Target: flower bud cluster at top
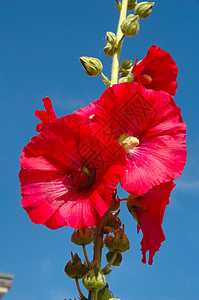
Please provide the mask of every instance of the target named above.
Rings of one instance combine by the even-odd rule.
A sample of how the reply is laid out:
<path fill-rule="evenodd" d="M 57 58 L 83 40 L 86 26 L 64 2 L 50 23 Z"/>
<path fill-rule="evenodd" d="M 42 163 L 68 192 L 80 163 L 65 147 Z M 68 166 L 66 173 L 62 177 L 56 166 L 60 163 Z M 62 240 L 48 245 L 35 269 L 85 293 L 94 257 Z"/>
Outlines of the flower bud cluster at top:
<path fill-rule="evenodd" d="M 104 52 L 108 58 L 113 57 L 111 81 L 102 73 L 103 66 L 99 59 L 91 57 L 85 57 L 87 56 L 80 57 L 80 61 L 82 64 L 87 75 L 91 76 L 95 76 L 100 74 L 103 78 L 104 83 L 108 86 L 117 83 L 118 79 L 118 72 L 120 72 L 120 78 L 119 83 L 124 82 L 130 81 L 134 81 L 135 77 L 130 71 L 132 64 L 129 66 L 123 67 L 119 69 L 119 60 L 122 43 L 125 36 L 132 37 L 136 35 L 139 31 L 140 27 L 139 22 L 139 18 L 144 19 L 148 17 L 151 13 L 152 9 L 154 5 L 154 2 L 143 2 L 137 3 L 137 0 L 127 0 L 127 10 L 131 11 L 134 10 L 134 14 L 130 14 L 126 17 L 123 11 L 124 19 L 121 19 L 118 25 L 118 29 L 117 34 L 109 31 L 106 34 L 106 43 L 104 48 Z M 116 9 L 122 12 L 123 7 L 120 1 L 116 0 Z M 122 32 L 123 36 L 120 36 Z"/>

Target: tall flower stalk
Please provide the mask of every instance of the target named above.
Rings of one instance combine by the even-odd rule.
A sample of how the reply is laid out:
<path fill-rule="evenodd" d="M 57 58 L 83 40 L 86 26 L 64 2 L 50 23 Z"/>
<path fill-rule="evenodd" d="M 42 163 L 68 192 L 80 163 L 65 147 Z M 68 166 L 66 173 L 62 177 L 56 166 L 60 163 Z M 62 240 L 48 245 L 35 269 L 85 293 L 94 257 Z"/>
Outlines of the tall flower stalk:
<path fill-rule="evenodd" d="M 132 59 L 124 59 L 120 65 L 121 49 L 125 36 L 134 37 L 139 31 L 139 21 L 148 17 L 151 13 L 154 3 L 142 2 L 137 4 L 137 0 L 116 0 L 116 6 L 120 12 L 116 36 L 113 32 L 106 32 L 106 43 L 104 51 L 108 58 L 112 56 L 112 67 L 110 80 L 102 71 L 104 67 L 98 58 L 82 56 L 80 60 L 87 75 L 92 76 L 101 75 L 107 88 L 99 99 L 70 115 L 57 119 L 50 98 L 42 98 L 45 109 L 34 113 L 42 121 L 35 127 L 40 134 L 32 138 L 21 154 L 21 170 L 19 174 L 21 185 L 22 205 L 34 223 L 44 225 L 51 229 L 56 229 L 64 226 L 68 226 L 75 229 L 71 236 L 71 240 L 74 244 L 82 247 L 84 256 L 84 263 L 77 253 L 71 253 L 71 260 L 67 262 L 64 270 L 67 275 L 74 280 L 81 300 L 116 300 L 109 288 L 105 276 L 109 275 L 113 266 L 118 267 L 122 261 L 122 254 L 130 248 L 130 243 L 124 231 L 124 226 L 118 216 L 120 211 L 120 202 L 125 200 L 127 210 L 133 217 L 137 223 L 138 232 L 142 230 L 143 236 L 141 243 L 142 262 L 147 263 L 152 264 L 155 255 L 165 238 L 162 228 L 162 223 L 165 209 L 168 204 L 171 192 L 175 185 L 173 181 L 182 173 L 186 159 L 186 147 L 185 142 L 186 128 L 179 109 L 172 98 L 177 88 L 177 75 L 178 69 L 172 57 L 165 51 L 156 46 L 151 46 L 145 58 L 140 62 L 136 59 L 134 65 Z M 129 193 L 128 197 L 120 199 L 117 193 L 117 187 L 119 183 L 123 189 Z M 102 253 L 103 247 L 109 251 L 106 255 L 107 264 L 102 267 Z M 93 254 L 92 259 L 88 256 L 86 247 L 93 243 Z M 86 297 L 81 288 L 80 280 L 89 293 Z M 126 13 L 134 9 L 134 14 Z"/>

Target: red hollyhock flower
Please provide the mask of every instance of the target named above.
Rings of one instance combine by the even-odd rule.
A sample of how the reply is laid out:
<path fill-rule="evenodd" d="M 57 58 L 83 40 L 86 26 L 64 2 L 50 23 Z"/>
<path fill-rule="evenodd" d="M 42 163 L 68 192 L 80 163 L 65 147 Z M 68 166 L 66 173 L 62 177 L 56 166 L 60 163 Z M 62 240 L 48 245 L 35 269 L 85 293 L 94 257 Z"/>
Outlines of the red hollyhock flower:
<path fill-rule="evenodd" d="M 73 115 L 69 115 L 58 119 L 53 122 L 37 136 L 33 137 L 30 143 L 23 149 L 21 157 L 21 170 L 19 175 L 21 183 L 22 205 L 27 212 L 31 220 L 37 224 L 43 224 L 52 229 L 56 229 L 63 226 L 67 225 L 73 228 L 83 228 L 93 226 L 99 223 L 102 217 L 109 207 L 113 198 L 113 193 L 118 183 L 119 178 L 126 162 L 125 155 L 122 149 L 114 139 L 106 138 L 105 127 L 98 128 L 98 124 L 94 125 L 96 133 L 92 132 L 89 127 L 84 124 L 79 116 Z"/>
<path fill-rule="evenodd" d="M 42 110 L 38 110 L 34 113 L 36 117 L 40 119 L 42 122 L 37 124 L 36 129 L 36 131 L 40 132 L 44 129 L 51 123 L 57 119 L 56 115 L 52 106 L 52 105 L 51 101 L 49 97 L 45 97 L 47 98 L 43 98 L 42 100 L 44 104 L 46 111 Z"/>
<path fill-rule="evenodd" d="M 135 81 L 149 89 L 158 90 L 156 91 L 162 90 L 172 95 L 175 95 L 177 88 L 177 82 L 176 82 L 178 70 L 174 60 L 172 58 L 169 53 L 163 50 L 158 47 L 153 45 L 149 49 L 145 57 L 141 62 L 137 64 L 137 59 L 132 71 L 132 73 L 136 76 Z"/>
<path fill-rule="evenodd" d="M 148 90 L 134 81 L 129 83 L 123 83 L 115 85 L 104 92 L 100 98 L 95 110 L 95 117 L 91 119 L 91 123 L 98 120 L 102 120 L 110 129 L 114 137 L 124 148 L 126 152 L 127 165 L 127 169 L 125 174 L 121 181 L 122 188 L 128 192 L 134 194 L 144 194 L 154 186 L 164 183 L 179 177 L 184 167 L 186 159 L 186 149 L 185 140 L 186 126 L 183 122 L 180 111 L 173 100 L 167 93 L 160 91 Z"/>
<path fill-rule="evenodd" d="M 141 249 L 143 257 L 141 262 L 146 263 L 146 254 L 149 250 L 149 256 L 148 263 L 151 265 L 153 262 L 153 258 L 155 254 L 159 249 L 161 245 L 161 243 L 165 240 L 165 236 L 161 226 L 162 224 L 165 208 L 169 204 L 169 200 L 170 194 L 175 185 L 172 181 L 160 184 L 149 191 L 145 194 L 140 196 L 136 196 L 130 195 L 127 202 L 127 206 L 130 212 L 137 221 L 138 223 L 138 233 L 141 228 L 143 233 L 143 237 L 141 243 Z"/>

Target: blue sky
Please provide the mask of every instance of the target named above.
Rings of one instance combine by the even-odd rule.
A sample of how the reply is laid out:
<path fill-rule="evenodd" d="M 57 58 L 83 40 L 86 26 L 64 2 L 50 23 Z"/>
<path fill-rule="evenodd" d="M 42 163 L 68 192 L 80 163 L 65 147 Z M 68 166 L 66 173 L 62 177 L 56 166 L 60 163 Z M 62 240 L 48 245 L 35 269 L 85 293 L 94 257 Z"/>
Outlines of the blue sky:
<path fill-rule="evenodd" d="M 70 242 L 70 236 L 73 230 L 67 227 L 52 231 L 43 226 L 32 224 L 20 203 L 20 187 L 18 178 L 20 154 L 23 148 L 36 133 L 35 126 L 37 121 L 33 111 L 42 108 L 41 98 L 48 96 L 52 99 L 57 116 L 66 115 L 100 97 L 105 88 L 100 78 L 89 78 L 82 70 L 78 58 L 83 55 L 98 57 L 103 62 L 105 75 L 110 76 L 111 59 L 106 58 L 103 52 L 106 31 L 116 31 L 118 14 L 114 7 L 114 0 L 86 0 L 82 1 L 52 0 L 17 0 L 0 0 L 0 89 L 1 109 L 0 113 L 1 129 L 0 165 L 1 197 L 0 220 L 1 224 L 0 271 L 15 274 L 14 284 L 4 300 L 60 300 L 77 297 L 74 282 L 64 275 L 63 269 L 70 256 L 71 249 L 82 255 L 81 250 Z M 167 238 L 156 255 L 152 267 L 141 263 L 140 243 L 142 234 L 137 235 L 135 223 L 122 205 L 121 219 L 125 221 L 126 231 L 131 243 L 131 249 L 124 254 L 122 266 L 113 271 L 108 279 L 109 285 L 115 296 L 124 300 L 128 299 L 145 300 L 198 300 L 199 290 L 199 237 L 198 213 L 199 209 L 199 166 L 198 103 L 198 64 L 199 42 L 198 38 L 199 26 L 198 18 L 199 0 L 181 1 L 156 1 L 151 17 L 141 21 L 141 30 L 135 38 L 126 38 L 122 52 L 122 59 L 142 59 L 150 46 L 154 44 L 169 52 L 175 60 L 179 69 L 177 94 L 174 99 L 181 108 L 183 117 L 188 126 L 187 137 L 188 158 L 183 174 L 176 182 L 177 186 L 172 193 L 170 204 L 166 210 L 163 226 Z"/>

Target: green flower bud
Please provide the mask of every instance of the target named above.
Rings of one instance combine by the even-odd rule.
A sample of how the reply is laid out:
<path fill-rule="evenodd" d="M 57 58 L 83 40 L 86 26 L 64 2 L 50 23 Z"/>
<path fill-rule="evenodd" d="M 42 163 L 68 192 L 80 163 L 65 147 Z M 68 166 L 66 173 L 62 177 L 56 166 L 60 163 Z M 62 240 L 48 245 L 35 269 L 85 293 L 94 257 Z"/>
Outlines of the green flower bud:
<path fill-rule="evenodd" d="M 115 54 L 115 49 L 114 45 L 108 42 L 108 44 L 107 42 L 104 48 L 104 52 L 107 56 L 108 58 L 113 56 L 114 52 Z"/>
<path fill-rule="evenodd" d="M 86 276 L 83 279 L 83 283 L 85 287 L 87 290 L 91 290 L 95 289 L 98 290 L 102 289 L 105 285 L 106 284 L 106 280 L 104 275 L 98 266 L 94 267 L 96 268 L 91 269 L 90 273 Z"/>
<path fill-rule="evenodd" d="M 130 71 L 125 70 L 121 72 L 120 73 L 120 78 L 127 77 L 127 75 L 128 75 Z"/>
<path fill-rule="evenodd" d="M 106 38 L 107 42 L 109 42 L 111 44 L 115 45 L 116 43 L 116 37 L 114 33 L 112 32 L 107 32 L 106 34 Z"/>
<path fill-rule="evenodd" d="M 126 70 L 131 68 L 132 66 L 133 61 L 129 59 L 124 59 L 121 64 L 121 67 Z"/>
<path fill-rule="evenodd" d="M 117 255 L 113 263 L 111 264 L 114 266 L 118 266 L 120 265 L 122 261 L 122 257 L 121 253 L 117 253 Z M 109 251 L 106 255 L 107 262 L 109 263 L 112 258 L 114 254 L 114 252 Z"/>
<path fill-rule="evenodd" d="M 130 15 L 123 21 L 121 25 L 121 29 L 124 35 L 127 36 L 131 37 L 136 35 L 139 31 L 139 17 L 136 15 L 130 14 L 132 15 Z"/>
<path fill-rule="evenodd" d="M 91 76 L 95 76 L 101 73 L 103 66 L 100 60 L 96 58 L 83 56 L 81 58 L 80 56 L 80 61 L 84 68 L 84 70 L 87 74 L 87 75 Z"/>
<path fill-rule="evenodd" d="M 70 278 L 75 279 L 80 279 L 82 278 L 88 273 L 89 269 L 85 264 L 83 265 L 77 253 L 75 253 L 74 257 L 71 251 L 71 256 L 72 258 L 66 265 L 64 270 L 65 272 Z"/>
<path fill-rule="evenodd" d="M 136 12 L 134 13 L 140 17 L 140 18 L 144 19 L 146 18 L 151 14 L 153 6 L 154 6 L 154 2 L 150 3 L 151 2 L 142 2 L 138 4 L 137 4 L 134 11 Z"/>
<path fill-rule="evenodd" d="M 129 10 L 130 11 L 134 9 L 137 3 L 137 0 L 128 0 L 128 5 L 127 10 Z"/>
<path fill-rule="evenodd" d="M 97 297 L 98 300 L 109 300 L 112 295 L 108 288 L 108 285 L 106 285 L 103 289 L 99 290 Z"/>
<path fill-rule="evenodd" d="M 122 252 L 126 251 L 130 248 L 130 244 L 128 239 L 126 235 L 124 233 L 124 224 L 123 227 L 114 232 L 114 236 L 107 234 L 104 241 L 105 245 L 108 249 L 109 251 L 114 252 Z"/>
<path fill-rule="evenodd" d="M 133 73 L 129 73 L 127 77 L 127 81 L 129 82 L 133 82 L 134 81 L 136 77 Z"/>
<path fill-rule="evenodd" d="M 74 244 L 79 245 L 87 245 L 91 243 L 93 241 L 94 237 L 94 233 L 95 233 L 93 228 L 87 228 L 83 229 L 78 229 L 74 231 L 71 237 L 71 240 Z"/>

